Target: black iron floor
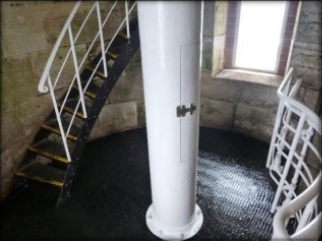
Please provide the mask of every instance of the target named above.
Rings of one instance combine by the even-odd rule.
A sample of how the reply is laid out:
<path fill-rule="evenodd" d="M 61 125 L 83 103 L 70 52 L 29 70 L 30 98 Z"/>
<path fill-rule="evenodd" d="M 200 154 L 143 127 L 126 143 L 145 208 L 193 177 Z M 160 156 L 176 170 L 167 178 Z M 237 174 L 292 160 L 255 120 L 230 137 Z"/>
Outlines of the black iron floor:
<path fill-rule="evenodd" d="M 92 239 L 111 240 L 115 239 L 122 240 L 159 240 L 148 231 L 145 222 L 145 213 L 151 202 L 150 182 L 147 149 L 146 129 L 139 129 L 112 135 L 87 144 L 75 181 L 73 195 L 64 206 L 58 209 L 54 206 L 58 193 L 55 189 L 44 184 L 33 183 L 13 198 L 2 204 L 1 209 L 1 240 L 17 239 L 22 238 L 32 240 L 38 239 L 47 240 L 79 240 Z M 272 216 L 269 211 L 273 198 L 275 185 L 270 180 L 265 164 L 268 150 L 268 144 L 236 133 L 201 127 L 200 132 L 199 157 L 197 191 L 197 201 L 204 214 L 204 223 L 199 233 L 190 240 L 270 240 L 272 231 Z"/>

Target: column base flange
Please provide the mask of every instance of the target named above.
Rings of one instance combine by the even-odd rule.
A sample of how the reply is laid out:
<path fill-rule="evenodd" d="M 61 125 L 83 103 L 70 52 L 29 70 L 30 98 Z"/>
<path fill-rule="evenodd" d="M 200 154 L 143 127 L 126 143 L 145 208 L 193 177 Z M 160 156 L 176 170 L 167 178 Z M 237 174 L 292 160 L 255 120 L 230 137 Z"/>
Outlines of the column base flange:
<path fill-rule="evenodd" d="M 154 218 L 153 211 L 153 205 L 151 204 L 147 211 L 146 216 L 146 222 L 149 229 L 153 234 L 160 238 L 164 240 L 185 240 L 190 238 L 196 234 L 200 229 L 203 223 L 203 215 L 201 210 L 199 206 L 196 204 L 195 208 L 195 212 L 193 220 L 188 226 L 182 228 L 176 229 L 166 230 L 161 227 L 160 226 L 159 222 Z"/>

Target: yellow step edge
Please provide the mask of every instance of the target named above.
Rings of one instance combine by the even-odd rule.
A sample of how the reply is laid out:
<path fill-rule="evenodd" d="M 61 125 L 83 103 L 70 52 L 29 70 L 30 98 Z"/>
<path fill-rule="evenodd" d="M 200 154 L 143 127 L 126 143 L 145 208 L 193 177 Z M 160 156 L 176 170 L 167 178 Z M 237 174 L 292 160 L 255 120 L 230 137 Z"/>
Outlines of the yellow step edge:
<path fill-rule="evenodd" d="M 46 151 L 41 150 L 33 147 L 28 147 L 29 150 L 39 154 L 55 160 L 68 164 L 69 163 L 67 158 L 63 157 L 50 153 Z"/>
<path fill-rule="evenodd" d="M 102 71 L 96 70 L 96 73 L 95 74 L 102 78 L 106 78 L 104 74 L 105 73 L 100 72 Z M 95 69 L 95 67 L 94 69 L 91 65 L 87 65 L 86 68 L 92 71 L 93 73 Z"/>
<path fill-rule="evenodd" d="M 119 32 L 118 35 L 126 39 L 127 41 L 128 39 L 127 35 L 123 34 L 125 33 Z"/>
<path fill-rule="evenodd" d="M 42 127 L 57 134 L 61 135 L 61 134 L 60 130 L 52 127 L 45 124 L 44 124 L 40 126 L 42 126 Z M 68 133 L 67 137 L 72 140 L 75 141 L 77 141 L 77 137 L 73 135 L 69 134 Z"/>
<path fill-rule="evenodd" d="M 86 95 L 92 98 L 96 98 L 96 94 L 94 94 L 94 93 L 87 90 L 85 91 L 85 95 Z M 73 86 L 73 88 L 78 90 L 78 86 Z"/>
<path fill-rule="evenodd" d="M 117 55 L 109 51 L 106 53 L 113 58 L 116 59 L 117 57 Z"/>
<path fill-rule="evenodd" d="M 63 187 L 63 182 L 56 181 L 52 180 L 54 181 L 47 180 L 41 177 L 30 175 L 17 171 L 15 174 L 15 175 L 20 177 L 24 177 L 36 180 L 47 183 L 60 187 Z"/>
<path fill-rule="evenodd" d="M 64 106 L 64 110 L 68 111 L 69 113 L 73 114 L 75 110 L 66 106 Z M 76 112 L 76 116 L 81 118 L 85 118 L 85 116 L 80 112 Z M 61 104 L 59 104 L 58 105 L 61 109 Z"/>

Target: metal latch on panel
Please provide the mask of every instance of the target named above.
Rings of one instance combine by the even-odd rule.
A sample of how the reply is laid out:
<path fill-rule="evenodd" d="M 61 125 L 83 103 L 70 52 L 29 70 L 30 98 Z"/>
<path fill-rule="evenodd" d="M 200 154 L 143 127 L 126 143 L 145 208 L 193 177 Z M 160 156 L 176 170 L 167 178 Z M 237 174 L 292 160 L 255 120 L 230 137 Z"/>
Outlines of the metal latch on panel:
<path fill-rule="evenodd" d="M 177 117 L 184 117 L 188 111 L 189 113 L 190 111 L 190 115 L 192 115 L 194 111 L 195 109 L 196 111 L 196 106 L 191 103 L 189 108 L 186 108 L 185 105 L 179 106 L 177 108 Z"/>

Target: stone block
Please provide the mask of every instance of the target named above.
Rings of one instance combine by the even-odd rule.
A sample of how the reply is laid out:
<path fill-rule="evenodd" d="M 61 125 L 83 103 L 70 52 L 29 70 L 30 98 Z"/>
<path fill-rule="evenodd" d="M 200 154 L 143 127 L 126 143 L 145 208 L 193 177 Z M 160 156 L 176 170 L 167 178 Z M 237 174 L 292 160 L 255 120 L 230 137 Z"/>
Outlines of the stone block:
<path fill-rule="evenodd" d="M 10 149 L 7 149 L 1 153 L 1 176 L 12 175 L 14 174 L 15 170 L 15 162 L 14 164 L 12 156 L 11 154 L 9 150 Z"/>
<path fill-rule="evenodd" d="M 317 113 L 321 107 L 321 92 L 316 90 L 314 90 L 307 88 L 305 92 L 304 103 L 304 105 L 308 107 L 312 111 Z"/>
<path fill-rule="evenodd" d="M 317 1 L 311 1 L 303 3 L 302 3 L 300 16 L 296 33 L 296 42 L 298 41 L 300 42 L 313 44 L 321 44 L 321 5 L 322 4 Z"/>
<path fill-rule="evenodd" d="M 310 68 L 311 69 L 315 69 L 321 71 L 321 52 L 316 51 L 308 50 L 297 48 L 293 48 L 291 59 L 291 65 L 296 65 Z"/>
<path fill-rule="evenodd" d="M 278 75 L 259 72 L 239 69 L 223 69 L 223 70 L 219 72 L 216 76 L 217 79 L 230 80 L 256 84 L 261 85 L 265 85 L 270 86 L 279 87 L 283 79 L 283 77 Z"/>
<path fill-rule="evenodd" d="M 140 49 L 138 49 L 131 59 L 127 66 L 125 70 L 127 72 L 135 71 L 139 72 L 143 72 L 142 71 L 141 54 Z"/>
<path fill-rule="evenodd" d="M 49 47 L 53 47 L 54 46 L 64 26 L 69 15 L 75 4 L 75 2 L 67 2 L 58 4 L 51 3 L 44 5 L 42 5 L 43 16 L 44 20 L 43 20 L 45 32 Z M 62 46 L 70 46 L 70 40 L 68 35 L 68 31 L 67 30 L 62 41 Z M 76 24 L 80 18 L 81 17 L 84 19 L 84 15 L 82 11 L 81 15 L 80 17 L 80 13 L 75 16 L 76 20 Z M 76 35 L 75 30 L 72 24 L 73 36 L 75 37 Z M 62 11 L 57 11 L 57 7 L 58 8 Z"/>
<path fill-rule="evenodd" d="M 137 115 L 137 107 L 136 102 L 132 101 L 130 102 L 122 103 L 105 105 L 99 115 L 99 120 L 100 126 L 102 131 L 107 135 L 111 133 L 118 132 L 130 129 L 138 126 Z"/>
<path fill-rule="evenodd" d="M 72 10 L 76 3 L 77 2 L 71 1 L 37 1 L 36 3 L 38 6 L 44 19 L 47 17 L 56 17 L 65 16 L 67 20 L 67 18 Z M 83 2 L 80 6 L 79 10 L 82 12 L 86 11 L 92 6 L 92 2 Z"/>
<path fill-rule="evenodd" d="M 264 141 L 269 142 L 271 138 L 272 133 L 275 120 L 276 112 L 273 108 L 266 108 L 238 103 L 235 114 L 234 124 L 233 131 L 237 131 Z"/>
<path fill-rule="evenodd" d="M 204 3 L 204 7 L 203 24 L 203 36 L 213 37 L 214 25 L 214 6 L 215 2 L 213 1 L 205 1 Z"/>
<path fill-rule="evenodd" d="M 138 126 L 145 126 L 146 124 L 145 106 L 145 103 L 142 99 L 141 101 L 136 101 L 137 107 Z"/>
<path fill-rule="evenodd" d="M 295 41 L 293 45 L 293 52 L 296 49 L 302 50 L 300 49 L 311 51 L 321 52 L 321 45 L 316 44 L 314 43 L 310 43 Z"/>
<path fill-rule="evenodd" d="M 226 1 L 216 1 L 215 4 L 214 24 L 214 36 L 217 36 L 226 34 L 226 26 L 228 10 L 228 2 Z"/>
<path fill-rule="evenodd" d="M 112 90 L 109 96 L 109 102 L 112 103 L 119 103 L 131 101 L 136 100 L 142 100 L 144 97 L 143 91 L 143 87 L 142 72 L 140 71 L 132 71 L 127 68 L 120 77 L 119 79 Z"/>
<path fill-rule="evenodd" d="M 13 108 L 23 102 L 28 98 L 32 98 L 37 95 L 37 83 L 36 77 L 32 70 L 29 57 L 19 59 L 9 58 L 2 60 L 2 68 L 1 85 L 2 89 L 1 94 L 1 99 L 2 109 L 7 110 L 5 109 Z"/>
<path fill-rule="evenodd" d="M 215 56 L 217 57 L 213 59 L 213 65 L 212 72 L 213 76 L 217 75 L 223 68 L 224 63 L 224 59 L 223 54 L 222 56 L 219 52 L 218 56 Z"/>
<path fill-rule="evenodd" d="M 215 75 L 220 71 L 223 69 L 224 65 L 225 47 L 225 43 L 226 35 L 219 35 L 221 36 L 216 36 L 214 37 L 213 48 L 213 54 L 212 52 L 213 60 L 213 66 L 212 71 L 213 75 Z"/>
<path fill-rule="evenodd" d="M 317 90 L 321 89 L 322 84 L 321 81 L 321 69 L 318 69 L 305 66 L 301 64 L 295 64 L 292 60 L 291 65 L 294 69 L 294 74 L 293 79 L 296 80 L 297 78 L 301 78 L 303 80 L 301 86 L 307 88 L 309 88 Z"/>
<path fill-rule="evenodd" d="M 319 1 L 309 1 L 307 2 L 302 2 L 301 7 L 300 22 L 321 22 L 321 2 Z"/>
<path fill-rule="evenodd" d="M 72 4 L 66 3 L 57 4 L 59 3 L 53 3 L 50 5 L 55 5 L 63 10 L 61 13 L 50 9 L 46 5 L 44 12 L 48 14 L 44 14 L 44 25 L 49 44 L 52 46 L 56 43 L 57 38 L 59 35 L 75 3 Z M 90 14 L 88 19 L 78 37 L 75 44 L 80 44 L 91 43 L 92 41 L 99 41 L 99 37 L 95 40 L 94 39 L 98 31 L 97 11 L 96 6 Z M 107 22 L 103 28 L 104 38 L 106 40 L 110 40 L 119 26 L 125 15 L 124 10 L 124 4 L 118 4 L 111 14 Z M 71 27 L 73 34 L 74 39 L 78 33 L 80 27 L 83 23 L 93 5 L 93 2 L 83 2 L 80 6 L 71 23 Z M 113 3 L 111 2 L 100 2 L 102 23 L 104 21 L 110 8 Z M 64 46 L 70 46 L 70 41 L 67 31 L 62 42 Z"/>
<path fill-rule="evenodd" d="M 14 177 L 13 175 L 6 175 L 2 176 L 1 174 L 0 181 L 0 187 L 1 185 L 0 194 L 0 202 L 2 202 L 7 196 L 10 192 L 12 185 L 13 185 Z"/>
<path fill-rule="evenodd" d="M 213 44 L 212 39 L 208 40 L 208 41 L 203 43 L 202 56 L 202 66 L 203 70 L 207 70 L 210 71 L 212 70 L 213 56 Z"/>
<path fill-rule="evenodd" d="M 14 108 L 10 110 L 1 110 L 1 127 L 0 125 L 1 131 L 1 151 L 3 151 L 18 141 L 24 139 L 25 134 L 24 130 L 23 125 L 20 118 L 20 112 Z"/>
<path fill-rule="evenodd" d="M 276 87 L 260 85 L 251 83 L 244 83 L 244 87 L 240 97 L 240 102 L 242 102 L 249 105 L 254 105 L 264 107 L 270 107 L 275 110 L 276 109 L 277 110 L 279 99 L 277 95 L 277 89 Z"/>
<path fill-rule="evenodd" d="M 33 133 L 33 135 L 28 135 L 23 137 L 25 138 L 22 139 L 17 141 L 11 145 L 9 147 L 10 152 L 14 163 L 17 168 L 19 167 L 21 163 L 23 158 L 27 151 L 27 149 L 31 144 L 32 143 L 34 134 L 36 134 L 37 133 Z"/>
<path fill-rule="evenodd" d="M 28 99 L 17 107 L 17 110 L 19 107 L 20 114 L 19 118 L 20 120 L 23 124 L 24 132 L 26 136 L 30 135 L 34 135 L 40 127 L 40 126 L 46 118 L 54 108 L 52 102 L 52 100 L 49 94 L 48 94 Z"/>
<path fill-rule="evenodd" d="M 101 128 L 100 124 L 99 119 L 97 119 L 89 136 L 88 141 L 92 141 L 100 138 L 106 136 L 107 132 L 106 134 Z"/>
<path fill-rule="evenodd" d="M 310 44 L 321 45 L 321 34 L 320 34 L 317 32 L 312 31 L 310 32 L 306 32 L 302 31 L 304 32 L 297 32 L 296 39 L 296 41 L 310 43 Z M 305 27 L 309 28 L 311 26 L 306 26 L 302 28 L 306 28 Z M 322 26 L 316 26 L 316 28 L 320 27 Z M 317 29 L 314 30 L 317 31 Z M 312 27 L 311 28 L 312 30 Z"/>
<path fill-rule="evenodd" d="M 125 6 L 124 2 L 119 2 L 113 10 L 107 21 L 107 22 L 104 28 L 104 34 L 108 34 L 109 33 L 114 35 L 116 29 L 120 27 L 121 23 L 125 17 Z M 101 5 L 101 13 L 102 19 L 104 19 L 109 11 L 114 2 L 105 1 L 103 2 L 102 0 Z M 134 18 L 136 10 L 133 10 L 130 16 L 130 20 Z M 124 25 L 120 29 L 125 28 L 126 24 L 122 24 Z M 130 3 L 129 7 L 130 9 L 132 5 Z"/>
<path fill-rule="evenodd" d="M 16 167 L 10 152 L 7 148 L 6 150 L 5 149 L 1 154 L 1 166 L 0 187 L 1 192 L 0 193 L 0 201 L 4 200 L 5 198 L 8 194 L 10 190 L 13 183 L 14 175 L 14 173 L 16 169 Z"/>
<path fill-rule="evenodd" d="M 233 122 L 235 105 L 231 103 L 203 98 L 201 98 L 200 109 L 200 125 L 225 129 L 231 129 L 232 127 Z"/>
<path fill-rule="evenodd" d="M 43 50 L 47 49 L 48 45 L 44 28 L 42 16 L 41 12 L 37 5 L 33 4 L 24 4 L 20 5 L 3 5 L 1 11 L 2 16 L 1 21 L 2 39 L 1 43 L 3 48 L 3 55 L 5 58 Z"/>
<path fill-rule="evenodd" d="M 218 100 L 226 102 L 232 102 L 230 103 L 236 102 L 238 101 L 240 96 L 243 91 L 244 87 L 241 83 L 236 81 L 224 80 L 215 78 L 211 78 L 210 73 L 202 72 L 201 89 L 201 97 L 214 100 Z"/>
<path fill-rule="evenodd" d="M 214 39 L 214 54 L 217 54 L 219 52 L 224 52 L 225 50 L 225 45 L 226 35 L 218 35 L 220 36 L 215 36 Z"/>

